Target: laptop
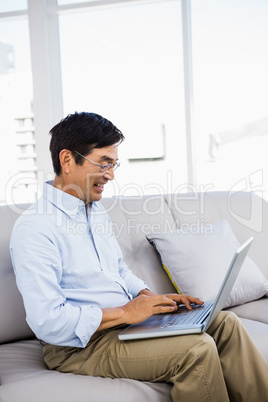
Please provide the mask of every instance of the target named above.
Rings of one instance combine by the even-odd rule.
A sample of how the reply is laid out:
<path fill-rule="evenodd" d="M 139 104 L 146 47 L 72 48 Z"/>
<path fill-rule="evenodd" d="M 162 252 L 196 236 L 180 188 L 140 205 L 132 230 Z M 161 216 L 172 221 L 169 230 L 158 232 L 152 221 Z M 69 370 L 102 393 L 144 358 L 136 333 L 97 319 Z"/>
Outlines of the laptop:
<path fill-rule="evenodd" d="M 248 252 L 250 246 L 253 240 L 252 236 L 242 245 L 236 250 L 216 298 L 214 301 L 205 301 L 202 306 L 191 304 L 192 310 L 188 310 L 184 305 L 180 305 L 175 313 L 159 314 L 154 315 L 142 322 L 137 324 L 131 324 L 118 335 L 119 340 L 127 340 L 160 337 L 201 333 L 206 331 L 220 312 L 224 307 L 241 268 Z"/>

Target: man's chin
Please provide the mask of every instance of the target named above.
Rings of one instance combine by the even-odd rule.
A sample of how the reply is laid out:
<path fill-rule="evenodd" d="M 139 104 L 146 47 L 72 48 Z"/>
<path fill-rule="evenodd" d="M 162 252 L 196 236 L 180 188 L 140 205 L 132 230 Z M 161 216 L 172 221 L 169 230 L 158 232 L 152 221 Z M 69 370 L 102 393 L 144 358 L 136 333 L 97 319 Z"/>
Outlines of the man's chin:
<path fill-rule="evenodd" d="M 102 194 L 101 194 L 97 196 L 95 196 L 92 200 L 92 202 L 96 202 L 101 200 L 102 198 Z"/>
<path fill-rule="evenodd" d="M 101 200 L 102 198 L 102 193 L 93 193 L 95 194 L 90 194 L 88 202 L 96 202 Z"/>

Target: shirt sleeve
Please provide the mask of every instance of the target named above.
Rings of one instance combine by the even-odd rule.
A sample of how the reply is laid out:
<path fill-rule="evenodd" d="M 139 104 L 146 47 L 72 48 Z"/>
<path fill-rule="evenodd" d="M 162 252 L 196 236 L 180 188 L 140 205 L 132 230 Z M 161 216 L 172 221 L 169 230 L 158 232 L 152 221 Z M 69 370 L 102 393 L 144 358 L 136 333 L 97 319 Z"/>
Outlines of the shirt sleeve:
<path fill-rule="evenodd" d="M 10 244 L 10 251 L 18 288 L 22 296 L 26 312 L 26 320 L 33 331 L 38 338 L 48 343 L 63 346 L 85 347 L 93 334 L 100 325 L 102 318 L 102 310 L 96 306 L 86 305 L 81 306 L 72 304 L 67 302 L 64 292 L 60 285 L 62 273 L 62 263 L 60 252 L 49 235 L 38 222 L 33 222 L 21 219 L 14 227 Z"/>

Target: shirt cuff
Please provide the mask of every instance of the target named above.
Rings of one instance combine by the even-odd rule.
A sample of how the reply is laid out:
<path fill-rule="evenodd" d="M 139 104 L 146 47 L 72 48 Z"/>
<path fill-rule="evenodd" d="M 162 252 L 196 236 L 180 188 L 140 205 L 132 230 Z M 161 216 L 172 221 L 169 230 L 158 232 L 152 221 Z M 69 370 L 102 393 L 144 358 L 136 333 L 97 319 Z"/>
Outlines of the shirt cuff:
<path fill-rule="evenodd" d="M 88 343 L 89 342 L 91 337 L 96 331 L 100 325 L 102 320 L 102 310 L 99 308 L 92 306 L 81 306 L 80 309 L 81 311 L 80 318 L 77 325 L 75 332 L 77 336 L 80 340 L 82 349 L 83 348 L 85 348 Z"/>
<path fill-rule="evenodd" d="M 144 282 L 140 280 L 132 284 L 130 291 L 134 298 L 138 296 L 139 292 L 144 289 L 146 289 L 150 290 L 149 286 Z"/>

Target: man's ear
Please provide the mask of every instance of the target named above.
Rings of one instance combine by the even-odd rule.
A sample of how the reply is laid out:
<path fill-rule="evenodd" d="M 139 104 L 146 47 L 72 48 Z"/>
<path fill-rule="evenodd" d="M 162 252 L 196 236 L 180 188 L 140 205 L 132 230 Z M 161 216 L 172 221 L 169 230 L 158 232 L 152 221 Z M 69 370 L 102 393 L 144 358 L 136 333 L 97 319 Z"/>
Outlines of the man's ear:
<path fill-rule="evenodd" d="M 74 159 L 70 150 L 64 149 L 60 152 L 59 156 L 62 172 L 66 173 L 64 174 L 69 174 L 71 171 L 71 167 L 73 163 L 75 163 Z"/>

